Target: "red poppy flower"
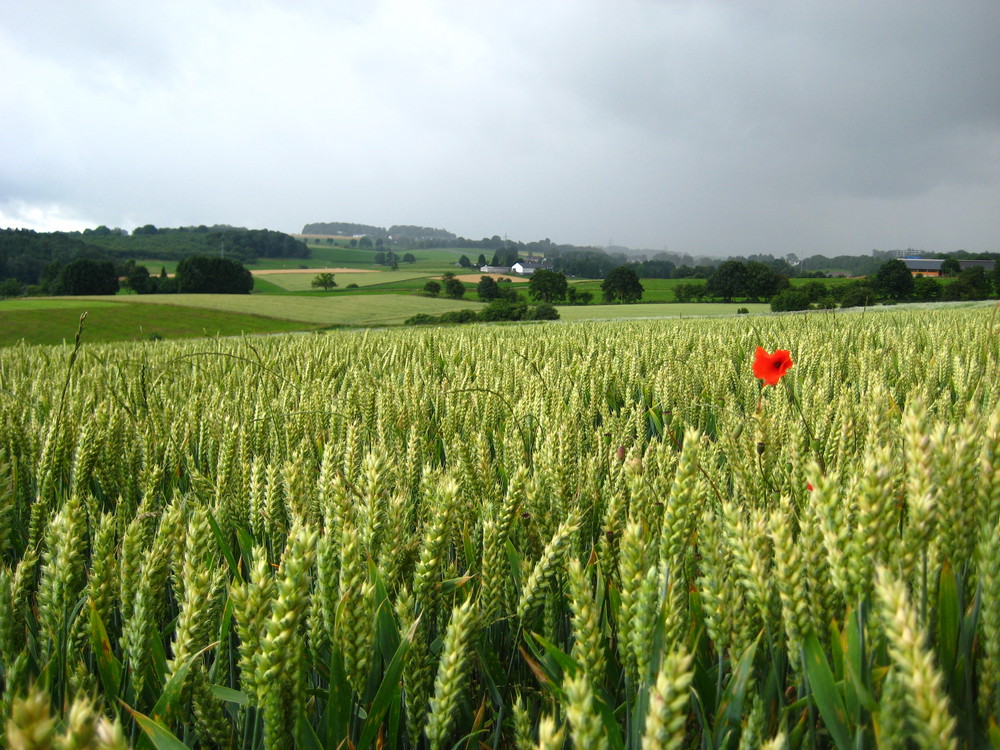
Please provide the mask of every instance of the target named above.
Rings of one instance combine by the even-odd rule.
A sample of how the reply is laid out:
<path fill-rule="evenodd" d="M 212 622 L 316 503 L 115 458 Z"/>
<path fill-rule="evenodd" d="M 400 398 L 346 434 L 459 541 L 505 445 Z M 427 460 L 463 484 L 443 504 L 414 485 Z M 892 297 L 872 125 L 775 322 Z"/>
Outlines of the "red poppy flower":
<path fill-rule="evenodd" d="M 812 484 L 807 482 L 807 484 L 806 486 L 808 491 L 814 491 L 814 488 Z"/>
<path fill-rule="evenodd" d="M 768 354 L 766 350 L 758 346 L 756 350 L 755 361 L 753 367 L 753 372 L 756 377 L 764 381 L 765 385 L 776 385 L 780 379 L 793 365 L 789 350 L 775 350 L 773 354 Z"/>

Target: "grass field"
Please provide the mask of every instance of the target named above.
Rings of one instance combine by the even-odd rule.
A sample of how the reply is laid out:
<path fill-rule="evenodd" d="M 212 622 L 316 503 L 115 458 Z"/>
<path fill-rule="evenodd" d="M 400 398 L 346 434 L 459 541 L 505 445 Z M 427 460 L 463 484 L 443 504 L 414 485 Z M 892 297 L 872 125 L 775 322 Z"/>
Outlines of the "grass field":
<path fill-rule="evenodd" d="M 173 339 L 220 335 L 225 336 L 244 334 L 279 333 L 308 329 L 316 324 L 262 317 L 246 313 L 221 311 L 196 307 L 158 306 L 89 300 L 43 300 L 7 301 L 0 303 L 0 346 L 9 346 L 22 342 L 30 344 L 56 344 L 74 340 L 81 313 L 88 312 L 85 327 L 87 341 L 133 341 L 154 338 Z"/>
<path fill-rule="evenodd" d="M 469 249 L 431 248 L 394 251 L 400 259 L 406 253 L 412 253 L 417 260 L 413 263 L 398 263 L 401 269 L 407 268 L 425 270 L 432 270 L 453 268 L 463 254 L 474 263 L 480 252 Z M 347 267 L 386 268 L 374 265 L 374 256 L 380 251 L 356 248 L 340 248 L 321 245 L 310 245 L 311 258 L 301 263 L 319 268 L 319 264 L 309 262 L 322 259 L 333 265 L 341 265 Z M 271 267 L 264 263 L 269 259 L 261 259 L 255 268 Z"/>
<path fill-rule="evenodd" d="M 426 279 L 433 274 L 425 272 L 402 270 L 395 271 L 389 270 L 372 273 L 335 273 L 335 279 L 338 285 L 337 289 L 344 288 L 348 284 L 356 284 L 360 287 L 367 287 Z M 255 274 L 255 279 L 260 279 L 286 291 L 307 291 L 312 290 L 311 282 L 317 276 L 312 270 L 300 273 L 287 273 L 275 274 L 259 273 Z M 413 287 L 418 288 L 423 286 L 423 281 Z"/>
<path fill-rule="evenodd" d="M 469 300 L 459 301 L 411 295 L 385 294 L 375 298 L 365 295 L 221 295 L 177 294 L 173 295 L 135 295 L 120 299 L 136 306 L 183 308 L 193 307 L 249 315 L 256 315 L 299 322 L 317 326 L 375 326 L 400 324 L 407 318 L 418 313 L 436 314 L 464 308 L 474 308 L 482 304 Z M 77 299 L 92 300 L 96 298 L 86 297 Z"/>

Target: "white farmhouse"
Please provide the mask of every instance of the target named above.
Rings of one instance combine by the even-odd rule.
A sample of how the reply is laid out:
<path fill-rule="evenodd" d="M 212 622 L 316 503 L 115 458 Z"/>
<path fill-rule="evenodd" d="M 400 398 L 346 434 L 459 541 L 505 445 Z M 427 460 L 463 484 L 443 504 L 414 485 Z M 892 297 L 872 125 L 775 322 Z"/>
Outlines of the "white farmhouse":
<path fill-rule="evenodd" d="M 543 267 L 539 264 L 519 261 L 511 266 L 511 271 L 520 275 L 531 275 L 538 269 Z"/>

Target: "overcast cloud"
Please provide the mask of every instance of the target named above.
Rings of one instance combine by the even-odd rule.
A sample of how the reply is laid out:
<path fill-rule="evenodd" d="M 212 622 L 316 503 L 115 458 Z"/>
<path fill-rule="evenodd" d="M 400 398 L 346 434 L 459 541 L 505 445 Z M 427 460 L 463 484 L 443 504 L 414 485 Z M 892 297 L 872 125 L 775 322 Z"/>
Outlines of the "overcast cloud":
<path fill-rule="evenodd" d="M 437 226 L 471 238 L 506 234 L 515 239 L 662 249 L 699 254 L 863 253 L 879 249 L 1000 251 L 1000 6 L 996 0 L 831 2 L 694 2 L 611 0 L 299 2 L 174 0 L 158 4 L 119 0 L 0 0 L 0 224 L 45 230 L 108 226 L 228 224 L 297 232 L 310 221 Z"/>

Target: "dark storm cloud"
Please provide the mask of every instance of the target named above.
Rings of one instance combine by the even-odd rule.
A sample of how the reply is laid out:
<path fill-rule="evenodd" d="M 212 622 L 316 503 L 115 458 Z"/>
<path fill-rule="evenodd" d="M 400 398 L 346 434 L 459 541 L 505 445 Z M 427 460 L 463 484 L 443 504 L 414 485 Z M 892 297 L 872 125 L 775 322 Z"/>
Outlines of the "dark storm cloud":
<path fill-rule="evenodd" d="M 519 2 L 505 3 L 385 2 L 342 8 L 323 3 L 174 3 L 148 8 L 113 2 L 82 5 L 52 1 L 9 6 L 0 25 L 0 62 L 23 73 L 1 83 L 0 136 L 17 147 L 0 154 L 0 222 L 170 225 L 227 222 L 297 231 L 308 220 L 434 224 L 471 237 L 504 233 L 516 238 L 677 249 L 697 253 L 764 252 L 866 252 L 875 247 L 995 250 L 1000 177 L 1000 5 L 993 2 L 796 3 L 792 2 Z"/>

